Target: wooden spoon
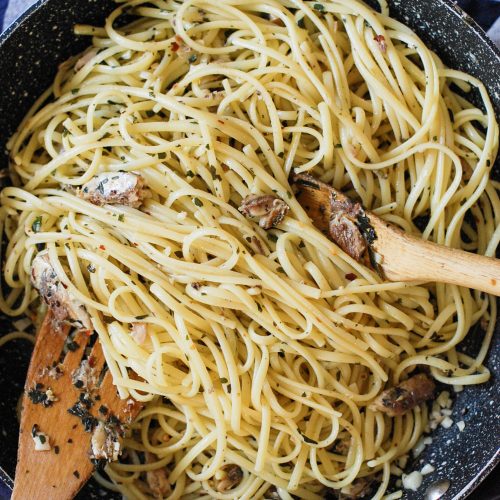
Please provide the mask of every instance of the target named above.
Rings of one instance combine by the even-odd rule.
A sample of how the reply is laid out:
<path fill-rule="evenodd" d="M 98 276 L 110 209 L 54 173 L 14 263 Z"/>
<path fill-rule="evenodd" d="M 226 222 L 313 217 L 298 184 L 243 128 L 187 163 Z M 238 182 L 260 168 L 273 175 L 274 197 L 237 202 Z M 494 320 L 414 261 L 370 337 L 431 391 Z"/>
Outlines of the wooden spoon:
<path fill-rule="evenodd" d="M 500 260 L 439 245 L 410 235 L 366 210 L 332 187 L 307 174 L 298 174 L 293 177 L 294 184 L 297 189 L 296 197 L 315 225 L 337 243 L 341 248 L 359 261 L 370 263 L 382 276 L 391 281 L 424 281 L 454 284 L 500 296 Z M 332 218 L 353 235 L 354 239 L 361 237 L 366 247 L 366 252 L 362 254 L 360 245 L 346 245 L 339 235 L 339 225 L 332 229 L 331 223 Z"/>
<path fill-rule="evenodd" d="M 63 361 L 59 364 L 61 353 L 67 340 L 68 328 L 54 329 L 52 313 L 48 312 L 37 336 L 28 372 L 23 399 L 17 465 L 12 500 L 71 500 L 93 473 L 94 467 L 89 457 L 91 432 L 85 432 L 81 419 L 69 413 L 68 409 L 74 406 L 83 393 L 73 384 L 72 374 L 80 365 L 90 340 L 87 332 L 77 332 Z M 105 361 L 100 342 L 96 341 L 87 359 L 92 363 L 93 371 L 101 381 L 91 394 L 93 405 L 89 410 L 90 415 L 103 422 L 114 415 L 124 424 L 130 423 L 141 409 L 141 405 L 132 399 L 120 400 L 109 371 L 105 369 Z M 50 388 L 56 399 L 48 407 L 32 402 Z M 35 451 L 34 435 L 48 436 L 50 451 Z M 48 370 L 56 366 L 61 375 L 54 377 L 55 370 Z"/>

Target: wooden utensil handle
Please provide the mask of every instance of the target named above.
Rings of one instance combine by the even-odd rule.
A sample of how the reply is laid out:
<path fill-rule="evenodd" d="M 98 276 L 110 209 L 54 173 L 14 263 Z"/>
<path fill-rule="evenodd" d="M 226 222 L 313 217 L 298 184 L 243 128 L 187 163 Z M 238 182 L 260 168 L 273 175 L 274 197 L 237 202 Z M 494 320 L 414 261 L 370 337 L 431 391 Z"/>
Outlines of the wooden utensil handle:
<path fill-rule="evenodd" d="M 387 278 L 393 281 L 427 281 L 454 284 L 486 292 L 500 297 L 500 260 L 446 247 L 410 236 L 402 232 L 394 230 L 388 231 L 386 223 L 376 218 L 370 219 L 377 233 L 384 236 L 376 241 L 373 247 L 376 251 L 380 248 L 380 254 L 386 256 L 381 266 Z"/>

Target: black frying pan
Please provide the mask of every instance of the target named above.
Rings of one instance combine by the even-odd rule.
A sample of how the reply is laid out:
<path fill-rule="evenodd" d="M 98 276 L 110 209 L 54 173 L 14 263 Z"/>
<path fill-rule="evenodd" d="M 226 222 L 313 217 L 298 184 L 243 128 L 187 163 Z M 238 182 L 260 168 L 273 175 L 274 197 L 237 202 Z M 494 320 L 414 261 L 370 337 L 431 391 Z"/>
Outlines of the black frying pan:
<path fill-rule="evenodd" d="M 78 22 L 102 24 L 105 17 L 113 8 L 113 2 L 106 0 L 41 0 L 0 37 L 0 166 L 6 166 L 5 143 L 33 102 L 50 84 L 60 63 L 84 49 L 89 43 L 88 39 L 75 37 L 72 30 L 73 25 Z M 433 442 L 409 469 L 413 466 L 421 468 L 424 463 L 431 463 L 437 468 L 434 473 L 424 477 L 424 483 L 417 493 L 405 492 L 405 498 L 410 500 L 423 499 L 426 488 L 438 479 L 449 479 L 450 487 L 443 499 L 462 499 L 467 497 L 500 460 L 500 415 L 498 409 L 500 401 L 500 344 L 499 323 L 487 362 L 493 376 L 489 383 L 469 388 L 458 394 L 453 409 L 452 420 L 457 421 L 464 420 L 466 427 L 461 434 L 456 426 L 449 429 L 439 428 L 433 433 Z M 389 0 L 391 15 L 413 28 L 429 46 L 437 52 L 448 66 L 466 71 L 479 78 L 488 88 L 498 117 L 500 117 L 500 53 L 473 20 L 454 5 L 451 0 Z M 0 497 L 8 498 L 15 466 L 17 443 L 17 425 L 15 407 L 23 386 L 30 355 L 30 345 L 21 340 L 0 349 L 0 472 Z M 478 330 L 470 333 L 462 347 L 466 352 L 473 353 L 478 349 L 482 333 Z M 90 483 L 77 497 L 83 499 L 93 498 L 98 488 Z M 10 330 L 10 320 L 3 318 L 0 335 Z M 496 167 L 496 179 L 500 177 L 498 161 Z M 106 498 L 113 498 L 108 492 Z"/>

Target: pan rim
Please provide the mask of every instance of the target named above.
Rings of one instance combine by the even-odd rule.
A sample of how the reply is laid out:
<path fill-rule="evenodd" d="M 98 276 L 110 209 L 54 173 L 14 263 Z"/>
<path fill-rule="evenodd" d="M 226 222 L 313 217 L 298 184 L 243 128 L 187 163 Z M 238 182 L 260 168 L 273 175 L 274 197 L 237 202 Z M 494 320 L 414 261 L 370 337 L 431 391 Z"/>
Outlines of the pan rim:
<path fill-rule="evenodd" d="M 467 14 L 464 10 L 451 0 L 435 0 L 447 9 L 451 15 L 457 17 L 461 22 L 465 22 L 478 39 L 478 43 L 483 45 L 489 49 L 491 56 L 496 63 L 500 65 L 500 50 L 473 18 Z M 490 459 L 478 473 L 454 496 L 452 500 L 465 500 L 486 478 L 500 462 L 500 445 Z M 23 24 L 27 20 L 46 4 L 53 0 L 38 0 L 27 9 L 6 28 L 0 35 L 0 52 L 7 41 Z M 13 479 L 0 465 L 0 498 L 2 498 L 3 491 L 1 486 L 4 486 L 11 491 L 13 487 Z M 497 118 L 500 120 L 500 114 Z"/>

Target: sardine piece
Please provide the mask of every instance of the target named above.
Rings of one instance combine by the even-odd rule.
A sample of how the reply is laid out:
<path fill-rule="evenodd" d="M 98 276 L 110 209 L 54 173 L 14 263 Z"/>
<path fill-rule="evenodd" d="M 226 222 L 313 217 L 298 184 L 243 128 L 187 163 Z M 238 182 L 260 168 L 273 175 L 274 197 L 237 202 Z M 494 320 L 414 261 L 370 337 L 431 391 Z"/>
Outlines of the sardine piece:
<path fill-rule="evenodd" d="M 139 207 L 142 203 L 147 191 L 144 187 L 144 180 L 141 175 L 127 172 L 106 172 L 98 175 L 88 182 L 84 184 L 78 194 L 82 198 L 96 205 L 101 206 L 106 204 L 123 205 L 135 208 Z"/>
<path fill-rule="evenodd" d="M 391 417 L 402 415 L 424 402 L 434 397 L 435 384 L 431 378 L 427 375 L 422 373 L 414 376 L 396 386 L 383 391 L 374 401 L 370 406 L 371 409 L 382 412 Z"/>
<path fill-rule="evenodd" d="M 276 196 L 272 195 L 250 195 L 243 199 L 239 210 L 242 214 L 248 217 L 260 217 L 259 224 L 263 229 L 269 229 L 279 224 L 288 212 L 289 208 L 285 202 Z"/>
<path fill-rule="evenodd" d="M 105 460 L 109 462 L 118 460 L 121 450 L 121 438 L 116 430 L 111 426 L 107 425 L 100 420 L 93 432 L 91 440 L 91 458 L 98 460 Z"/>
<path fill-rule="evenodd" d="M 93 329 L 90 317 L 82 303 L 76 299 L 59 279 L 55 271 L 50 262 L 49 256 L 47 250 L 37 254 L 32 263 L 31 272 L 31 280 L 33 285 L 38 291 L 43 300 L 47 303 L 53 314 L 56 321 L 61 322 L 68 320 L 74 323 L 78 323 L 81 327 L 89 330 Z"/>

